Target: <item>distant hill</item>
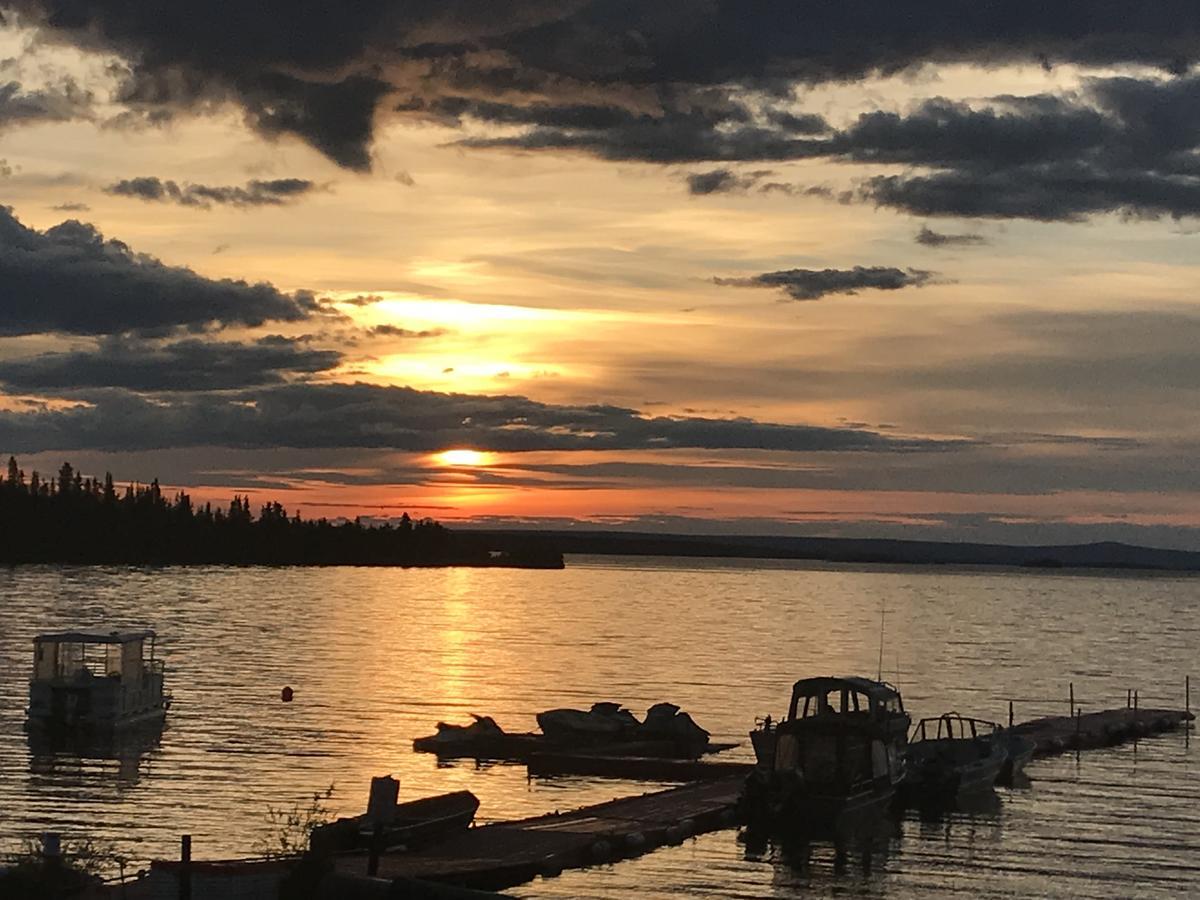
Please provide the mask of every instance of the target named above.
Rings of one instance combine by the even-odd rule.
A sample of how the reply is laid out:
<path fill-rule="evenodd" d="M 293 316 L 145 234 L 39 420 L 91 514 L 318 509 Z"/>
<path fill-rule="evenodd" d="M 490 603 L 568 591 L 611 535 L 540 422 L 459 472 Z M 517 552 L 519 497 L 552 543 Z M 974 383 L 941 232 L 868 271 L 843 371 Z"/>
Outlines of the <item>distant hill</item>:
<path fill-rule="evenodd" d="M 1013 546 L 990 544 L 900 540 L 766 536 L 726 536 L 661 534 L 638 532 L 538 530 L 475 530 L 469 532 L 487 536 L 492 547 L 503 548 L 506 541 L 527 541 L 532 535 L 546 539 L 565 554 L 792 559 L 850 563 L 973 565 L 985 565 L 1042 568 L 1089 568 L 1200 571 L 1200 552 L 1148 548 L 1114 542 L 1056 546 Z"/>

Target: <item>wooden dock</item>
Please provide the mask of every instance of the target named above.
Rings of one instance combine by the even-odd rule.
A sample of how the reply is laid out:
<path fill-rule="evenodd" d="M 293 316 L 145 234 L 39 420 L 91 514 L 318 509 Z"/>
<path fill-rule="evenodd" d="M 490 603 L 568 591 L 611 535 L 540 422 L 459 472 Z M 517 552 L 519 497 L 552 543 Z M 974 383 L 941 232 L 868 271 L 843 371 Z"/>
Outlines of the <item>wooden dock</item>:
<path fill-rule="evenodd" d="M 418 879 L 486 890 L 500 890 L 530 881 L 539 875 L 553 876 L 568 868 L 576 868 L 641 855 L 661 845 L 679 843 L 691 836 L 736 825 L 735 809 L 745 776 L 739 775 L 616 800 L 568 812 L 476 827 L 439 845 L 417 852 L 385 853 L 380 858 L 376 877 Z M 337 858 L 337 873 L 344 876 L 367 875 L 369 860 L 365 854 Z"/>
<path fill-rule="evenodd" d="M 1175 730 L 1195 718 L 1191 711 L 1124 708 L 1070 716 L 1046 717 L 1018 724 L 1011 730 L 1033 740 L 1036 745 L 1035 756 L 1042 757 L 1078 750 L 1095 749 L 1114 746 L 1151 735 Z"/>
<path fill-rule="evenodd" d="M 530 776 L 584 775 L 637 781 L 682 782 L 712 781 L 737 776 L 746 777 L 753 768 L 753 764 L 728 761 L 703 761 L 588 753 L 547 752 L 532 755 L 526 765 Z"/>
<path fill-rule="evenodd" d="M 374 873 L 367 853 L 338 856 L 333 860 L 334 872 L 317 887 L 320 897 L 359 898 L 438 895 L 428 884 L 495 892 L 562 871 L 639 856 L 665 844 L 677 844 L 694 835 L 737 826 L 736 806 L 750 765 L 745 763 L 559 753 L 531 756 L 530 774 L 584 774 L 628 780 L 687 781 L 682 786 L 615 800 L 566 812 L 473 828 L 427 849 L 381 853 Z M 1046 718 L 1016 724 L 1012 730 L 1035 741 L 1037 757 L 1107 747 L 1180 728 L 1195 718 L 1189 711 L 1133 708 Z M 238 892 L 253 880 L 265 878 L 278 882 L 283 873 L 278 864 L 231 861 L 227 863 L 156 863 L 151 872 L 160 876 L 112 888 L 111 896 L 148 898 L 177 897 L 179 875 L 185 870 L 214 897 L 254 895 Z M 446 889 L 446 897 L 470 896 Z"/>

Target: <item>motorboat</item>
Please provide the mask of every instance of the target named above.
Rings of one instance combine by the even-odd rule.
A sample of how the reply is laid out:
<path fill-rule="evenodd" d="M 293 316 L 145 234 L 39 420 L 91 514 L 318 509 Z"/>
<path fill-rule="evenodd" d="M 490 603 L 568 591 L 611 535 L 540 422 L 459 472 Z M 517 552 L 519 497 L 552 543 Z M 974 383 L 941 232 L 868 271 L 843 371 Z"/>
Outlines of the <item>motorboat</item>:
<path fill-rule="evenodd" d="M 997 778 L 997 784 L 1011 786 L 1023 776 L 1025 767 L 1032 759 L 1035 753 L 1037 745 L 1031 738 L 1008 729 L 1001 731 L 1001 736 L 1006 745 L 1007 758 Z"/>
<path fill-rule="evenodd" d="M 27 726 L 32 733 L 103 737 L 138 726 L 160 725 L 171 702 L 164 689 L 164 664 L 155 654 L 156 633 L 149 630 L 125 631 L 92 630 L 44 633 L 34 638 L 33 674 L 30 682 Z"/>
<path fill-rule="evenodd" d="M 782 722 L 761 719 L 751 736 L 758 764 L 747 780 L 742 809 L 749 821 L 815 831 L 836 824 L 841 818 L 857 811 L 887 809 L 905 777 L 905 751 L 911 719 L 905 711 L 900 693 L 892 684 L 860 677 L 820 677 L 803 679 L 794 684 L 788 711 Z"/>
<path fill-rule="evenodd" d="M 1008 734 L 994 723 L 949 712 L 938 717 L 921 719 L 914 728 L 907 750 L 908 767 L 905 794 L 914 805 L 947 803 L 964 794 L 991 789 L 1009 758 Z"/>

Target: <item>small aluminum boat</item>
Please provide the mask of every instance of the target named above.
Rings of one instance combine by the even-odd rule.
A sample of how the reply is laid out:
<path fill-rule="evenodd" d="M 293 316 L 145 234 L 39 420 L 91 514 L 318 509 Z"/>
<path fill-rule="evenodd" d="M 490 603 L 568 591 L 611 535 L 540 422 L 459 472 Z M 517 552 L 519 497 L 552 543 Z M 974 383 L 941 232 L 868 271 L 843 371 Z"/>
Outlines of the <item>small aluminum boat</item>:
<path fill-rule="evenodd" d="M 907 749 L 907 778 L 905 786 L 906 798 L 914 805 L 951 802 L 961 794 L 991 789 L 1009 757 L 1007 735 L 995 723 L 962 716 L 951 711 L 937 718 L 922 719 L 915 727 Z"/>

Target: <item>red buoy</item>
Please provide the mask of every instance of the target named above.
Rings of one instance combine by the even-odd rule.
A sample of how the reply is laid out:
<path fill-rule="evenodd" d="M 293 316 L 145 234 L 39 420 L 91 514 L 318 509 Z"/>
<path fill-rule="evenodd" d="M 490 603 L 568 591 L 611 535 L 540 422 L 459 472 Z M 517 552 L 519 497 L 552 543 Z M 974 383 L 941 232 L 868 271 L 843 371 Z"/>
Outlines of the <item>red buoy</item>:
<path fill-rule="evenodd" d="M 281 701 L 287 703 L 292 702 L 294 695 L 293 689 L 289 686 L 285 686 L 281 691 L 280 698 L 281 696 Z"/>

